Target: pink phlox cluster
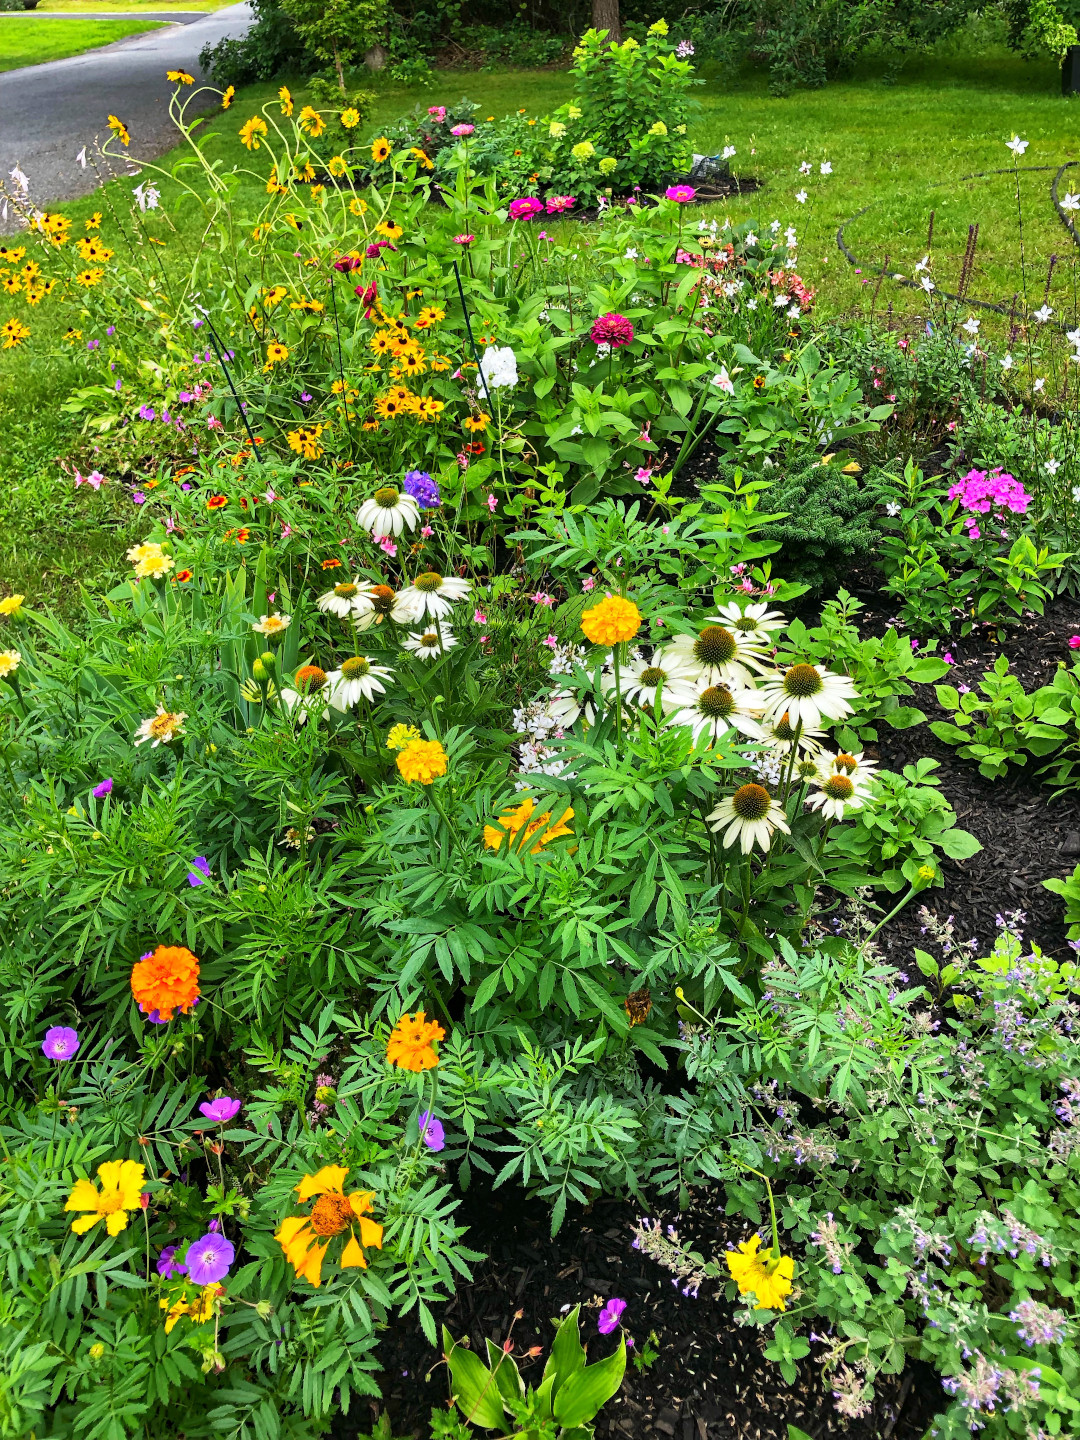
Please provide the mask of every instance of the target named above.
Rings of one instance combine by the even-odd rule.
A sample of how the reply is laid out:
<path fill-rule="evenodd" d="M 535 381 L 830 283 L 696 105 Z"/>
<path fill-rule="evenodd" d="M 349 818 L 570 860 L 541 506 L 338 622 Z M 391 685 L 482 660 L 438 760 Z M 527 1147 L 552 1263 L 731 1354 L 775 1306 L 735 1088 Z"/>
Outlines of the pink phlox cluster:
<path fill-rule="evenodd" d="M 989 472 L 972 469 L 948 489 L 948 499 L 959 499 L 962 508 L 972 513 L 988 514 L 992 509 L 1008 510 L 1016 514 L 1025 514 L 1032 499 L 1025 491 L 1021 482 L 997 466 Z M 965 521 L 970 530 L 974 524 L 970 521 Z"/>

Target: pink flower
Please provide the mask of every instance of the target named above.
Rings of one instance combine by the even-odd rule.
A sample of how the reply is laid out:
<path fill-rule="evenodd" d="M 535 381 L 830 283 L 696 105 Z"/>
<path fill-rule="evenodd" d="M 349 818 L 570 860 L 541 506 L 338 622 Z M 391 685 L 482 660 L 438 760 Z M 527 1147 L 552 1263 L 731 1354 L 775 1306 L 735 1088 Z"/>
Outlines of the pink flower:
<path fill-rule="evenodd" d="M 1075 649 L 1080 649 L 1080 635 L 1074 635 L 1069 637 L 1068 644 L 1070 649 L 1077 650 Z"/>
<path fill-rule="evenodd" d="M 482 625 L 487 623 L 487 617 L 485 612 L 478 608 L 474 611 L 473 622 Z"/>
<path fill-rule="evenodd" d="M 534 197 L 523 197 L 511 201 L 508 210 L 509 217 L 514 220 L 530 219 L 539 214 L 544 213 L 544 204 Z"/>
<path fill-rule="evenodd" d="M 594 577 L 586 577 L 581 583 L 583 592 L 587 593 L 592 591 L 594 589 L 596 582 Z"/>
<path fill-rule="evenodd" d="M 458 465 L 462 471 L 466 471 L 470 463 L 470 456 L 464 451 L 458 453 L 456 457 Z"/>
<path fill-rule="evenodd" d="M 276 492 L 271 489 L 268 489 L 263 496 L 264 503 L 269 505 L 274 503 L 277 498 Z"/>
<path fill-rule="evenodd" d="M 473 243 L 475 239 L 475 235 L 462 233 L 453 237 L 454 243 L 463 246 L 467 246 Z"/>
<path fill-rule="evenodd" d="M 641 467 L 635 472 L 635 479 L 640 483 L 647 486 L 651 481 L 652 472 L 651 468 Z"/>
<path fill-rule="evenodd" d="M 754 594 L 754 585 L 752 579 L 749 577 L 744 577 L 739 588 L 749 594 Z"/>
<path fill-rule="evenodd" d="M 576 204 L 576 197 L 564 195 L 548 196 L 546 203 L 547 214 L 556 214 L 568 211 Z"/>
<path fill-rule="evenodd" d="M 951 651 L 945 651 L 942 658 L 947 665 L 953 665 L 956 663 Z"/>
<path fill-rule="evenodd" d="M 428 114 L 434 117 L 435 123 L 444 123 L 446 118 L 446 107 L 439 106 L 428 107 Z"/>
<path fill-rule="evenodd" d="M 216 417 L 212 415 L 207 417 L 207 428 L 211 430 L 223 430 L 224 428 L 223 423 Z"/>
<path fill-rule="evenodd" d="M 897 343 L 899 348 L 903 350 L 909 348 L 909 341 L 905 338 L 900 338 Z"/>
<path fill-rule="evenodd" d="M 289 537 L 292 533 L 292 526 L 283 522 L 282 525 L 282 537 L 285 538 Z"/>
<path fill-rule="evenodd" d="M 498 503 L 497 497 L 493 493 L 489 493 L 487 497 L 487 504 L 490 513 L 494 513 L 497 507 Z"/>
<path fill-rule="evenodd" d="M 549 634 L 542 643 L 549 648 L 553 649 L 557 648 L 558 643 L 557 638 L 554 634 Z"/>
<path fill-rule="evenodd" d="M 665 198 L 680 204 L 692 201 L 695 197 L 696 193 L 695 189 L 688 185 L 683 184 L 668 187 L 665 191 Z"/>
<path fill-rule="evenodd" d="M 428 538 L 433 535 L 433 528 L 429 525 L 424 525 L 421 530 L 421 536 L 424 538 Z"/>
<path fill-rule="evenodd" d="M 629 345 L 634 339 L 633 323 L 627 318 L 615 312 L 605 312 L 594 321 L 590 331 L 590 337 L 596 345 L 607 344 L 614 349 Z"/>
<path fill-rule="evenodd" d="M 555 597 L 543 591 L 539 591 L 528 598 L 536 605 L 539 606 L 553 607 L 556 603 Z"/>
<path fill-rule="evenodd" d="M 373 534 L 372 539 L 378 538 L 379 548 L 391 558 L 396 557 L 397 551 L 397 546 L 388 536 L 376 537 Z"/>
<path fill-rule="evenodd" d="M 460 124 L 451 128 L 451 135 L 458 138 L 466 137 L 474 133 L 475 126 L 471 124 Z"/>

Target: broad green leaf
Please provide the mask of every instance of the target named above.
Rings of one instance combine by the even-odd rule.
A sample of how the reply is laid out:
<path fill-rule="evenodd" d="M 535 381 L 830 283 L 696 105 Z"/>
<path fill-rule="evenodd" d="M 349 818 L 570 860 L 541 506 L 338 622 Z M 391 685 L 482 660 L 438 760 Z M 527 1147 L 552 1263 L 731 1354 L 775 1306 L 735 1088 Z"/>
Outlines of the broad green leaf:
<path fill-rule="evenodd" d="M 592 1419 L 619 1388 L 625 1371 L 626 1361 L 626 1347 L 624 1339 L 612 1355 L 597 1363 L 577 1371 L 561 1387 L 555 1396 L 554 1413 L 556 1421 L 567 1427 L 576 1426 Z"/>

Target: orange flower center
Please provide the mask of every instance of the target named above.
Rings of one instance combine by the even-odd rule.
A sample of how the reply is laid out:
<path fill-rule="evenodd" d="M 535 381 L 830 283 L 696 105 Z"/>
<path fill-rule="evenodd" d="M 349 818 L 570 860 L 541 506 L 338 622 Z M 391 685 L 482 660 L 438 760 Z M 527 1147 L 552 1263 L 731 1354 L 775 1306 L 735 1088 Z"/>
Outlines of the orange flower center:
<path fill-rule="evenodd" d="M 332 1236 L 338 1234 L 348 1227 L 353 1217 L 352 1206 L 343 1194 L 325 1193 L 316 1200 L 311 1216 L 311 1225 L 317 1235 L 324 1236 Z"/>

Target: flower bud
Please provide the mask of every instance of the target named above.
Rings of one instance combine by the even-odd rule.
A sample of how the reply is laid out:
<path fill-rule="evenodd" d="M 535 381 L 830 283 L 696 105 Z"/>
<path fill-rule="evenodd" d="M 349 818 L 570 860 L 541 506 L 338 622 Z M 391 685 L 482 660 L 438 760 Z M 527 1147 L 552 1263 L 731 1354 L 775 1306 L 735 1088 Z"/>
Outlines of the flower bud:
<path fill-rule="evenodd" d="M 273 651 L 267 650 L 261 654 L 259 658 L 271 673 L 276 665 L 276 659 Z"/>
<path fill-rule="evenodd" d="M 253 662 L 252 669 L 252 674 L 254 679 L 260 683 L 264 683 L 270 678 L 268 669 L 261 659 L 257 659 Z"/>
<path fill-rule="evenodd" d="M 256 1303 L 254 1307 L 257 1315 L 262 1319 L 267 1319 L 273 1314 L 273 1306 L 267 1301 L 263 1300 Z"/>
<path fill-rule="evenodd" d="M 98 1342 L 91 1346 L 88 1353 L 91 1360 L 96 1363 L 101 1360 L 104 1355 L 105 1346 L 102 1343 Z"/>

